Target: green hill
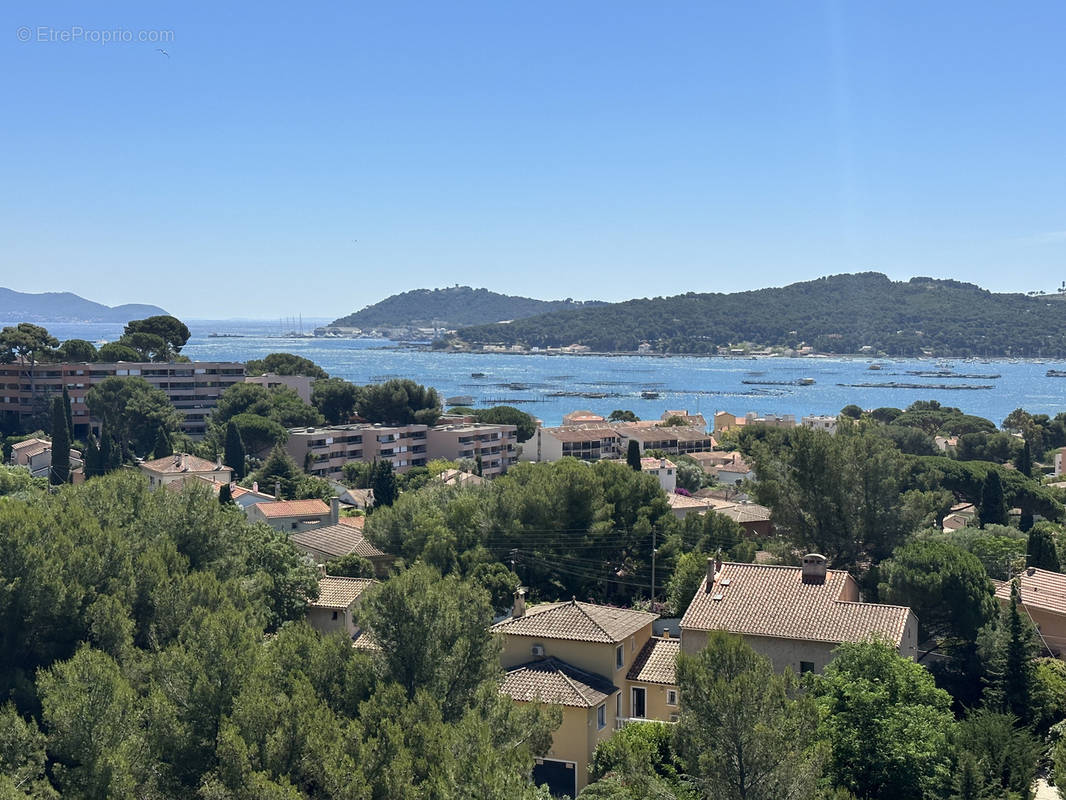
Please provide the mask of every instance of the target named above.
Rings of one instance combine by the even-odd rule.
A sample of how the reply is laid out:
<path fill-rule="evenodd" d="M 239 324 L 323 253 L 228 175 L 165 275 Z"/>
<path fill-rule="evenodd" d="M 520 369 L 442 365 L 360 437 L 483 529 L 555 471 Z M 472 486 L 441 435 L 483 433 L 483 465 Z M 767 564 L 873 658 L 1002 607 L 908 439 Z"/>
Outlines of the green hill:
<path fill-rule="evenodd" d="M 643 341 L 662 353 L 712 353 L 724 346 L 751 343 L 761 346 L 797 347 L 803 342 L 824 353 L 858 353 L 864 346 L 889 355 L 919 355 L 924 352 L 947 356 L 1066 356 L 1066 298 L 1059 295 L 996 294 L 967 283 L 919 277 L 898 283 L 877 272 L 832 276 L 782 287 L 728 294 L 695 294 L 632 300 L 626 302 L 541 315 L 502 325 L 483 325 L 459 330 L 455 339 L 472 345 L 497 344 L 546 347 L 584 344 L 596 351 L 634 351 Z"/>
<path fill-rule="evenodd" d="M 487 290 L 461 286 L 439 289 L 418 289 L 398 294 L 334 321 L 332 325 L 365 329 L 398 326 L 430 326 L 450 328 L 519 319 L 555 311 L 601 305 L 596 301 L 581 302 L 572 300 L 548 301 L 500 294 Z"/>

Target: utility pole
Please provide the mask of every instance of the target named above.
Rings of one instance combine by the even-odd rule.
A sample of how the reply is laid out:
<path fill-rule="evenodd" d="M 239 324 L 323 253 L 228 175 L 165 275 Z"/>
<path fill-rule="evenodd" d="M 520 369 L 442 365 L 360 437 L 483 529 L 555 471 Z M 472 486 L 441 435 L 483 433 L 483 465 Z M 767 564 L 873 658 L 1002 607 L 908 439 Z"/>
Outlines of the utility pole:
<path fill-rule="evenodd" d="M 654 604 L 655 588 L 656 549 L 656 531 L 653 526 L 652 535 L 651 566 L 651 587 L 650 602 Z"/>

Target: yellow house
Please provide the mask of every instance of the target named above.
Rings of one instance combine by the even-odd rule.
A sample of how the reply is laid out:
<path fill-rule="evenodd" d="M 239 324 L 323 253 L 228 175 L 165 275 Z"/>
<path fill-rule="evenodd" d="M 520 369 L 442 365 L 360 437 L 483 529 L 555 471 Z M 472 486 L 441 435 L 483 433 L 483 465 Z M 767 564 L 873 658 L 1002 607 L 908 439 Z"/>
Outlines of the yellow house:
<path fill-rule="evenodd" d="M 493 626 L 491 630 L 501 637 L 501 662 L 506 672 L 500 690 L 518 702 L 538 702 L 561 705 L 564 719 L 554 735 L 551 749 L 535 766 L 533 778 L 539 784 L 547 784 L 552 793 L 574 796 L 588 783 L 588 769 L 596 746 L 627 722 L 651 719 L 669 721 L 676 712 L 677 692 L 672 666 L 677 654 L 676 640 L 653 638 L 652 627 L 656 614 L 574 601 L 533 605 L 528 608 L 519 592 L 511 615 Z"/>
<path fill-rule="evenodd" d="M 308 602 L 307 621 L 315 629 L 324 635 L 342 629 L 354 640 L 360 632 L 355 620 L 355 609 L 363 592 L 378 582 L 372 579 L 325 576 L 319 578 L 319 595 L 317 599 Z"/>
<path fill-rule="evenodd" d="M 1029 567 L 1016 578 L 1020 591 L 1020 603 L 1033 622 L 1047 651 L 1060 659 L 1066 651 L 1066 575 L 1033 567 Z M 1011 583 L 996 581 L 996 597 L 1004 607 L 1009 607 L 1011 594 Z"/>

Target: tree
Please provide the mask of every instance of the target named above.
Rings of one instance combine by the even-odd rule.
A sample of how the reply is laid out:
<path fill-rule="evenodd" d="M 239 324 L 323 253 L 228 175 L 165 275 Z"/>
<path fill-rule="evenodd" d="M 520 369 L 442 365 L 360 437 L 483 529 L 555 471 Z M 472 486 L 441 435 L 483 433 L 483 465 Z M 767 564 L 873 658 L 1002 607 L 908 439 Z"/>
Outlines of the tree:
<path fill-rule="evenodd" d="M 682 766 L 673 746 L 673 727 L 663 722 L 649 721 L 638 725 L 628 725 L 597 745 L 589 769 L 592 782 L 581 794 L 581 798 L 611 798 L 615 800 L 642 800 L 649 798 L 664 800 L 690 796 L 682 781 Z M 598 786 L 607 791 L 588 788 Z"/>
<path fill-rule="evenodd" d="M 863 413 L 861 408 L 854 404 L 850 404 L 841 409 L 840 415 L 856 420 L 860 419 Z"/>
<path fill-rule="evenodd" d="M 179 353 L 190 337 L 190 332 L 187 326 L 175 317 L 168 315 L 158 315 L 139 320 L 132 320 L 125 327 L 121 341 L 138 334 L 143 334 L 156 337 L 162 343 L 161 347 L 156 348 L 153 341 L 152 349 L 156 358 L 152 360 L 166 361 L 171 360 Z"/>
<path fill-rule="evenodd" d="M 373 492 L 375 508 L 391 506 L 397 497 L 397 488 L 396 479 L 391 461 L 381 460 L 374 464 L 371 474 L 371 488 Z"/>
<path fill-rule="evenodd" d="M 100 347 L 98 354 L 97 361 L 105 363 L 130 362 L 137 362 L 143 359 L 142 353 L 130 346 L 119 341 L 120 342 L 110 342 Z"/>
<path fill-rule="evenodd" d="M 882 602 L 908 606 L 916 613 L 921 626 L 920 640 L 929 637 L 974 643 L 980 630 L 995 615 L 997 607 L 992 584 L 979 560 L 972 554 L 944 541 L 924 539 L 912 541 L 895 551 L 892 558 L 881 563 L 878 596 Z"/>
<path fill-rule="evenodd" d="M 1026 724 L 1033 720 L 1032 702 L 1034 685 L 1034 673 L 1035 637 L 1032 623 L 1027 618 L 1023 619 L 1019 608 L 1021 591 L 1016 580 L 1011 584 L 1011 601 L 1006 614 L 1001 614 L 997 625 L 988 631 L 983 642 L 987 666 L 985 701 L 988 707 L 1012 714 Z"/>
<path fill-rule="evenodd" d="M 301 476 L 301 472 L 293 460 L 281 446 L 277 444 L 257 471 L 248 476 L 245 483 L 257 482 L 262 490 L 269 492 L 274 491 L 275 484 L 279 484 L 280 492 L 276 499 L 295 499 L 296 489 Z"/>
<path fill-rule="evenodd" d="M 627 448 L 627 465 L 636 472 L 642 472 L 640 443 L 635 439 L 630 439 Z"/>
<path fill-rule="evenodd" d="M 904 800 L 944 797 L 951 778 L 951 740 L 955 727 L 950 695 L 935 686 L 933 677 L 924 667 L 902 656 L 887 642 L 843 643 L 822 675 L 814 679 L 812 690 L 823 710 L 818 734 L 830 747 L 826 776 L 833 783 L 863 798 L 897 798 Z"/>
<path fill-rule="evenodd" d="M 309 359 L 289 353 L 270 353 L 262 359 L 247 361 L 246 366 L 246 374 L 253 376 L 269 373 L 280 375 L 299 375 L 319 379 L 329 379 L 328 373 Z"/>
<path fill-rule="evenodd" d="M 818 759 L 808 734 L 817 724 L 818 713 L 810 697 L 800 692 L 794 673 L 776 674 L 768 658 L 755 653 L 740 637 L 721 631 L 712 631 L 706 647 L 695 656 L 679 655 L 677 669 L 682 711 L 675 733 L 678 752 L 687 769 L 708 796 L 728 800 L 776 800 L 780 798 L 804 798 L 812 795 L 819 771 Z"/>
<path fill-rule="evenodd" d="M 373 578 L 375 574 L 373 566 L 371 562 L 355 553 L 327 561 L 325 565 L 326 574 L 332 576 L 359 578 Z"/>
<path fill-rule="evenodd" d="M 495 406 L 475 412 L 475 418 L 481 423 L 504 425 L 515 425 L 517 442 L 521 443 L 529 440 L 535 434 L 537 425 L 533 417 L 529 414 L 511 406 Z"/>
<path fill-rule="evenodd" d="M 157 433 L 155 444 L 153 448 L 153 458 L 163 458 L 173 454 L 173 448 L 169 437 L 165 428 L 160 426 Z"/>
<path fill-rule="evenodd" d="M 1015 462 L 1015 467 L 1019 472 L 1027 477 L 1032 477 L 1032 461 L 1031 448 L 1028 440 L 1026 440 Z"/>
<path fill-rule="evenodd" d="M 131 452 L 143 456 L 150 452 L 155 443 L 160 428 L 168 432 L 176 431 L 180 426 L 182 418 L 163 391 L 152 386 L 140 377 L 123 377 L 111 376 L 90 388 L 86 395 L 86 402 L 92 415 L 100 420 L 118 447 L 120 464 L 128 459 Z"/>
<path fill-rule="evenodd" d="M 435 389 L 422 386 L 409 379 L 393 379 L 381 384 L 370 385 L 365 388 L 358 405 L 358 414 L 370 422 L 396 425 L 419 424 L 434 425 L 441 415 L 441 401 Z"/>
<path fill-rule="evenodd" d="M 965 761 L 972 760 L 976 766 L 975 775 L 967 779 L 969 783 L 982 788 L 985 793 L 979 797 L 1026 797 L 1044 747 L 1039 739 L 1013 715 L 979 708 L 959 724 L 956 740 L 961 773 Z"/>
<path fill-rule="evenodd" d="M 385 676 L 400 685 L 408 699 L 414 699 L 418 690 L 423 690 L 439 701 L 444 721 L 455 721 L 470 706 L 479 687 L 499 674 L 499 645 L 488 629 L 494 616 L 488 593 L 480 587 L 455 575 L 442 576 L 433 568 L 419 564 L 371 590 L 364 598 L 356 612 L 360 625 L 370 631 L 381 648 L 380 657 Z"/>
<path fill-rule="evenodd" d="M 234 504 L 231 488 L 229 482 L 220 486 L 219 493 L 218 499 L 221 506 L 229 506 Z"/>
<path fill-rule="evenodd" d="M 67 424 L 68 436 L 72 442 L 74 438 L 74 431 L 71 407 L 71 399 L 67 387 L 64 385 L 62 396 L 64 407 L 64 413 Z"/>
<path fill-rule="evenodd" d="M 246 470 L 246 456 L 242 439 L 237 423 L 232 419 L 227 423 L 224 454 L 224 463 L 233 470 L 234 478 L 239 481 L 244 477 Z"/>
<path fill-rule="evenodd" d="M 990 468 L 985 477 L 982 490 L 979 517 L 980 523 L 982 528 L 989 524 L 1006 525 L 1008 521 L 1008 514 L 1001 479 L 998 471 Z"/>
<path fill-rule="evenodd" d="M 243 446 L 242 451 L 260 457 L 275 447 L 284 446 L 288 438 L 288 432 L 285 427 L 269 417 L 265 417 L 254 414 L 244 413 L 231 417 L 226 424 L 226 429 L 224 449 L 230 445 L 229 425 L 233 425 L 236 429 Z"/>
<path fill-rule="evenodd" d="M 98 351 L 94 344 L 86 340 L 80 339 L 70 339 L 63 342 L 59 347 L 57 357 L 62 361 L 75 363 L 86 362 L 91 363 L 96 361 L 98 357 Z"/>
<path fill-rule="evenodd" d="M 33 719 L 22 719 L 12 702 L 0 708 L 0 796 L 7 798 L 38 798 L 42 800 L 59 797 L 48 783 L 46 772 L 46 739 Z"/>
<path fill-rule="evenodd" d="M 68 424 L 62 396 L 53 399 L 53 415 L 51 437 L 51 465 L 49 477 L 51 485 L 61 485 L 70 482 L 70 470 L 71 466 L 70 453 L 71 442 L 68 430 Z"/>
<path fill-rule="evenodd" d="M 1061 572 L 1060 564 L 1053 536 L 1053 529 L 1046 523 L 1042 522 L 1032 527 L 1028 532 L 1027 553 L 1029 566 L 1054 572 Z"/>
<path fill-rule="evenodd" d="M 608 422 L 636 422 L 640 419 L 632 410 L 623 410 L 619 409 L 611 412 L 608 418 Z"/>
<path fill-rule="evenodd" d="M 701 582 L 707 573 L 708 555 L 698 549 L 681 555 L 673 572 L 666 585 L 666 601 L 672 615 L 681 616 L 689 606 Z"/>
<path fill-rule="evenodd" d="M 35 384 L 36 366 L 38 362 L 50 360 L 60 342 L 43 327 L 24 322 L 12 327 L 6 327 L 0 330 L 0 362 L 9 362 L 17 358 L 26 371 L 29 379 L 31 397 L 36 397 Z"/>
<path fill-rule="evenodd" d="M 55 665 L 38 676 L 43 718 L 48 732 L 48 750 L 54 761 L 53 770 L 58 784 L 65 794 L 96 800 L 129 795 L 133 782 L 131 771 L 137 748 L 136 695 L 111 657 L 83 645 L 70 660 Z"/>
<path fill-rule="evenodd" d="M 329 424 L 340 424 L 348 422 L 353 415 L 359 398 L 359 388 L 351 383 L 339 378 L 317 379 L 313 384 L 311 401 Z"/>

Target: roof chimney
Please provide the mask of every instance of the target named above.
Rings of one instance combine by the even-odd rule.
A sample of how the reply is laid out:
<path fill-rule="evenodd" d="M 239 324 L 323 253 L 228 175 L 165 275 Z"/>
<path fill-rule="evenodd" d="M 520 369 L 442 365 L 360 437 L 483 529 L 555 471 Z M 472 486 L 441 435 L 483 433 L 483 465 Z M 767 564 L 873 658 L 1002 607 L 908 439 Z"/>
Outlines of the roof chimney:
<path fill-rule="evenodd" d="M 805 584 L 820 585 L 825 583 L 827 571 L 826 565 L 827 561 L 826 556 L 815 553 L 811 553 L 804 556 L 802 560 L 802 582 Z"/>
<path fill-rule="evenodd" d="M 666 459 L 664 459 L 666 458 L 660 459 L 660 469 L 666 469 Z"/>
<path fill-rule="evenodd" d="M 252 491 L 258 493 L 259 490 L 257 481 L 253 481 L 252 487 Z"/>
<path fill-rule="evenodd" d="M 719 552 L 714 559 L 708 557 L 707 562 L 706 591 L 709 593 L 714 585 L 717 575 L 721 572 L 723 564 Z"/>
<path fill-rule="evenodd" d="M 329 518 L 331 526 L 339 523 L 339 509 L 340 503 L 339 498 L 333 497 L 330 501 L 330 513 Z"/>
<path fill-rule="evenodd" d="M 280 481 L 276 480 L 274 485 L 275 493 L 275 500 L 281 500 L 280 490 L 281 486 Z"/>
<path fill-rule="evenodd" d="M 514 603 L 512 611 L 512 618 L 518 618 L 524 616 L 526 610 L 525 595 L 525 591 L 523 587 L 518 587 L 514 593 Z"/>

